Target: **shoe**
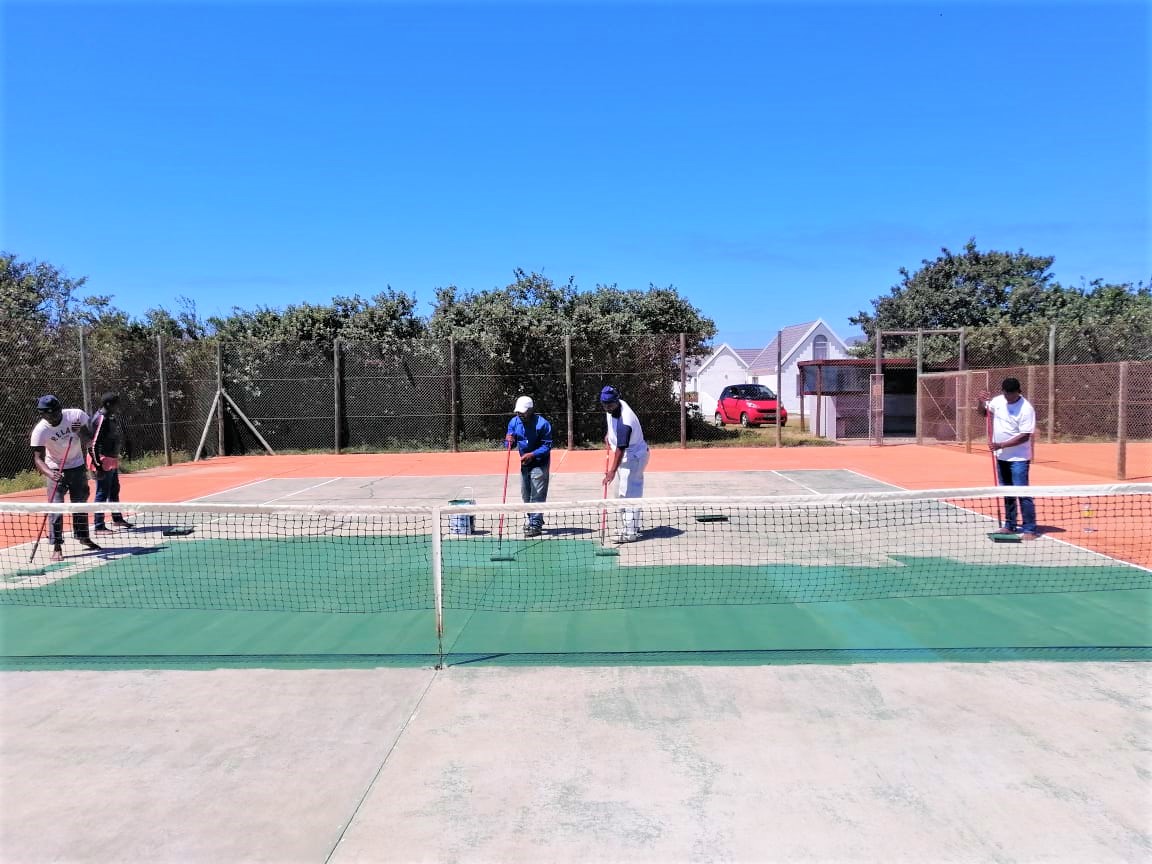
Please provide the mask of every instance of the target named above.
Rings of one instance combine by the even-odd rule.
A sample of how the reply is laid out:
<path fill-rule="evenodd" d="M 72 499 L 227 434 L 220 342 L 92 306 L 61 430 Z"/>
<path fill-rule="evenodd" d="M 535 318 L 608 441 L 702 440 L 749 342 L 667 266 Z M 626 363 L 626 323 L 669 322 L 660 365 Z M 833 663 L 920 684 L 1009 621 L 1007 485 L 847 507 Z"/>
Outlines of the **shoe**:
<path fill-rule="evenodd" d="M 640 539 L 640 535 L 637 533 L 632 534 L 620 533 L 613 537 L 613 542 L 620 544 L 635 542 Z"/>
<path fill-rule="evenodd" d="M 80 545 L 89 550 L 94 551 L 99 551 L 103 548 L 89 538 L 77 538 Z"/>
<path fill-rule="evenodd" d="M 528 538 L 533 537 L 539 537 L 542 533 L 542 528 L 537 527 L 533 526 L 529 526 L 524 529 L 524 537 Z"/>
<path fill-rule="evenodd" d="M 1038 533 L 1030 532 L 1024 532 L 1020 534 L 1020 539 L 1023 541 L 1033 541 L 1039 539 L 1040 535 Z"/>
<path fill-rule="evenodd" d="M 123 529 L 130 529 L 134 527 L 134 524 L 122 519 L 120 520 L 114 520 L 114 524 L 119 527 Z"/>
<path fill-rule="evenodd" d="M 113 532 L 107 526 L 102 524 L 94 527 L 93 533 L 98 534 L 110 534 Z"/>
<path fill-rule="evenodd" d="M 52 562 L 59 562 L 63 560 L 62 547 L 58 545 L 53 547 L 49 560 Z"/>
<path fill-rule="evenodd" d="M 1012 526 L 1008 524 L 1004 524 L 1001 528 L 1001 533 L 1015 534 L 1019 533 L 1016 527 Z"/>

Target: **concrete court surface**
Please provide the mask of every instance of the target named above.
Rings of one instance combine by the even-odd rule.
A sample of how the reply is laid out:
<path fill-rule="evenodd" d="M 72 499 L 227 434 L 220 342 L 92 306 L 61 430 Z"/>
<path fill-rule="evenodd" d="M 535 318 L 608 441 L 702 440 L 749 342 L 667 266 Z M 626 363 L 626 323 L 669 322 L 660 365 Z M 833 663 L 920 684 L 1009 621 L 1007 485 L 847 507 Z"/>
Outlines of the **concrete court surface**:
<path fill-rule="evenodd" d="M 874 861 L 879 862 L 1138 862 L 1152 859 L 1152 671 L 1146 663 L 1029 663 L 694 667 L 540 667 L 423 669 L 1 672 L 0 860 L 6 863 L 73 862 L 646 862 Z"/>

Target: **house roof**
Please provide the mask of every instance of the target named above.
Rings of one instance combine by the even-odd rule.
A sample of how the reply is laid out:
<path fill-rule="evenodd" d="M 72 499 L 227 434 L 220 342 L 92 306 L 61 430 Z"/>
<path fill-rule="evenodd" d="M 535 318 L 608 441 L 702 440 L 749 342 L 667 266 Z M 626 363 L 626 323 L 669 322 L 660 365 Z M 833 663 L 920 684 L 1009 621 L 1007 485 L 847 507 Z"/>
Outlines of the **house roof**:
<path fill-rule="evenodd" d="M 751 348 L 753 349 L 732 349 L 747 365 L 751 365 L 761 352 L 762 349 Z"/>
<path fill-rule="evenodd" d="M 781 345 L 780 355 L 785 365 L 793 352 L 802 345 L 807 338 L 819 325 L 823 325 L 834 340 L 840 344 L 841 349 L 847 348 L 838 335 L 821 318 L 814 321 L 792 325 L 782 328 L 779 334 L 749 364 L 750 368 L 776 370 L 778 347 L 778 341 Z"/>
<path fill-rule="evenodd" d="M 754 356 L 759 353 L 757 349 L 734 349 L 725 342 L 718 345 L 709 356 L 701 361 L 694 373 L 702 372 L 704 368 L 710 366 L 717 358 L 723 354 L 728 354 L 734 357 L 743 367 L 747 368 L 749 364 L 749 355 Z"/>

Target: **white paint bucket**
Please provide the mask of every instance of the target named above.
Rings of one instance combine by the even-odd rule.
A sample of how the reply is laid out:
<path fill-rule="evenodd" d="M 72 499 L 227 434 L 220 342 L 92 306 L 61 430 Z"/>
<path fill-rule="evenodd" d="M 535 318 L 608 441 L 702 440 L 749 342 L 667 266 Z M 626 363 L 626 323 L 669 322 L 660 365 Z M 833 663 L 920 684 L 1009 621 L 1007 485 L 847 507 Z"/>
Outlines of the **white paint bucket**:
<path fill-rule="evenodd" d="M 449 532 L 453 535 L 470 535 L 474 533 L 474 516 L 470 514 L 449 514 Z M 453 506 L 472 505 L 476 503 L 472 495 L 471 487 L 465 487 L 460 498 L 449 500 L 448 504 Z"/>

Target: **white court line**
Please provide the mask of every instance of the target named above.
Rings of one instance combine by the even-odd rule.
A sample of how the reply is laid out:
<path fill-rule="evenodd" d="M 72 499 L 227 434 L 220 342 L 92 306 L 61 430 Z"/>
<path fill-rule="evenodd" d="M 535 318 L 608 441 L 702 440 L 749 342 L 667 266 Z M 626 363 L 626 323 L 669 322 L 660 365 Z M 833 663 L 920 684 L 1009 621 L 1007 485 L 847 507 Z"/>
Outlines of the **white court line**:
<path fill-rule="evenodd" d="M 851 473 L 875 483 L 878 483 L 889 487 L 894 490 L 905 491 L 909 491 L 904 487 L 898 486 L 898 485 L 878 480 L 854 469 L 838 469 L 846 472 Z"/>
<path fill-rule="evenodd" d="M 252 481 L 221 491 L 190 499 L 186 499 L 183 503 L 207 502 L 207 500 L 215 496 L 227 494 L 242 489 L 248 488 L 258 484 L 265 483 L 278 478 L 262 478 L 257 480 Z"/>
<path fill-rule="evenodd" d="M 799 482 L 799 481 L 785 475 L 779 470 L 773 470 L 770 472 L 788 481 L 793 483 L 808 492 L 815 495 L 821 494 L 816 490 Z"/>
<path fill-rule="evenodd" d="M 264 504 L 270 504 L 307 492 L 314 490 L 328 484 L 346 478 L 338 477 L 333 478 L 329 478 L 321 482 L 269 500 L 262 502 Z"/>

